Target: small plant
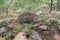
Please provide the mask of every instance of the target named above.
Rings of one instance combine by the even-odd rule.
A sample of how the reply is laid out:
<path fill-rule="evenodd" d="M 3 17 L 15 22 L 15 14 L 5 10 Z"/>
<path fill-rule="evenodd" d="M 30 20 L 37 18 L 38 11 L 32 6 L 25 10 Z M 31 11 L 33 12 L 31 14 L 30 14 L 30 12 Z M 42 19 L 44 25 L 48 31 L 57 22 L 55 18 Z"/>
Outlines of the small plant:
<path fill-rule="evenodd" d="M 3 23 L 2 21 L 2 25 L 6 27 L 8 24 L 5 20 Z"/>
<path fill-rule="evenodd" d="M 44 23 L 49 26 L 53 23 L 49 20 L 45 20 L 45 22 Z"/>
<path fill-rule="evenodd" d="M 33 32 L 35 30 L 33 26 L 31 25 L 29 25 L 28 30 L 29 32 Z"/>
<path fill-rule="evenodd" d="M 0 22 L 0 27 L 5 27 L 9 24 L 5 21 L 4 22 Z"/>
<path fill-rule="evenodd" d="M 0 22 L 0 29 L 2 26 L 2 22 Z"/>
<path fill-rule="evenodd" d="M 25 27 L 27 27 L 28 33 L 29 34 L 30 34 L 35 31 L 35 27 L 34 29 L 33 25 L 29 24 L 26 24 Z"/>
<path fill-rule="evenodd" d="M 7 40 L 11 40 L 11 32 L 8 32 L 4 34 L 4 35 Z"/>
<path fill-rule="evenodd" d="M 20 27 L 16 27 L 11 31 L 15 32 L 15 33 L 20 31 Z"/>

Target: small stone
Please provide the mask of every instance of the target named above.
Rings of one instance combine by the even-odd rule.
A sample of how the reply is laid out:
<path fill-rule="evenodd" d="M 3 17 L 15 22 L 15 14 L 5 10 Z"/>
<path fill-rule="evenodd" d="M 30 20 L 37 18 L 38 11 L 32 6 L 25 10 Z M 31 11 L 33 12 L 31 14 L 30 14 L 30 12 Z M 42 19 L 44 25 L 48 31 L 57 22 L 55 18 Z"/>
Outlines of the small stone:
<path fill-rule="evenodd" d="M 32 38 L 30 38 L 30 40 L 32 40 L 33 37 L 33 39 L 36 40 L 42 40 L 41 35 L 37 34 L 39 33 L 35 31 L 36 32 L 33 32 L 31 36 Z"/>
<path fill-rule="evenodd" d="M 7 26 L 10 28 L 14 28 L 14 27 L 13 23 L 11 23 Z"/>
<path fill-rule="evenodd" d="M 49 34 L 51 32 L 47 31 L 44 31 L 44 34 Z"/>
<path fill-rule="evenodd" d="M 11 23 L 7 26 L 12 29 L 19 25 L 18 23 Z"/>
<path fill-rule="evenodd" d="M 6 32 L 6 28 L 5 27 L 1 27 L 3 28 L 0 28 L 0 34 L 4 32 Z"/>
<path fill-rule="evenodd" d="M 45 25 L 41 25 L 43 26 L 37 27 L 43 30 L 47 30 L 47 26 Z"/>
<path fill-rule="evenodd" d="M 41 24 L 35 23 L 34 26 L 35 27 L 39 26 Z"/>

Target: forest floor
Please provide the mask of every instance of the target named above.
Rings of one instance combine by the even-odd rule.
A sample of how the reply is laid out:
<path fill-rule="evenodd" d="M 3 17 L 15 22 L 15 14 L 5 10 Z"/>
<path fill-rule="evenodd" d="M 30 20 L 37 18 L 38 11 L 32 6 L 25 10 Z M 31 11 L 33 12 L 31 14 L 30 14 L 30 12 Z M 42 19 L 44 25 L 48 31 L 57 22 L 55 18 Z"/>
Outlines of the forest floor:
<path fill-rule="evenodd" d="M 17 13 L 16 15 L 16 11 L 15 13 L 14 11 L 10 13 L 7 18 L 4 18 L 0 20 L 0 40 L 60 40 L 60 14 L 58 13 L 54 13 L 55 11 L 54 11 L 51 13 L 42 13 L 39 15 L 40 21 L 40 22 L 32 24 L 20 24 L 17 19 L 19 15 Z M 58 11 L 56 11 L 56 12 L 57 12 Z"/>
<path fill-rule="evenodd" d="M 20 24 L 17 19 L 19 15 L 19 13 L 16 11 L 17 10 L 12 7 L 9 8 L 8 16 L 6 17 L 6 15 L 5 14 L 1 14 L 4 17 L 0 18 L 0 40 L 60 40 L 60 11 L 56 11 L 55 10 L 50 13 L 48 13 L 46 10 L 45 12 L 42 11 L 42 12 L 40 11 L 37 12 L 36 14 L 38 14 L 39 15 L 40 21 L 38 23 L 34 23 L 34 24 L 27 24 L 25 23 L 25 24 Z M 39 14 L 38 13 L 39 13 Z"/>

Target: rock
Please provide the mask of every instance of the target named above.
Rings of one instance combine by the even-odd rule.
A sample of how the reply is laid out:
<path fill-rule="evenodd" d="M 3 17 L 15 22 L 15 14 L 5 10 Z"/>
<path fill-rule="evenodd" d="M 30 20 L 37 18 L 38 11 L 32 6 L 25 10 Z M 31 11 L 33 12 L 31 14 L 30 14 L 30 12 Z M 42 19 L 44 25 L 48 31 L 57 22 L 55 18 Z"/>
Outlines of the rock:
<path fill-rule="evenodd" d="M 48 13 L 50 9 L 50 7 L 48 5 L 44 4 L 40 6 L 42 11 L 45 13 Z"/>
<path fill-rule="evenodd" d="M 38 34 L 38 32 L 33 32 L 32 35 L 30 36 L 31 38 L 29 38 L 30 40 L 42 40 L 41 35 Z M 33 39 L 32 39 L 33 38 Z"/>
<path fill-rule="evenodd" d="M 39 15 L 43 13 L 40 9 L 37 13 L 34 13 L 38 15 Z"/>
<path fill-rule="evenodd" d="M 3 28 L 0 28 L 0 34 L 2 34 L 2 33 L 7 31 L 5 27 L 1 27 Z"/>
<path fill-rule="evenodd" d="M 60 11 L 58 11 L 54 10 L 53 12 L 52 10 L 52 13 L 58 16 L 60 15 Z"/>
<path fill-rule="evenodd" d="M 37 27 L 41 24 L 36 23 L 35 22 L 34 27 Z"/>
<path fill-rule="evenodd" d="M 28 30 L 28 28 L 26 27 L 21 31 L 27 32 Z"/>
<path fill-rule="evenodd" d="M 12 23 L 11 23 L 7 26 L 10 28 L 14 28 L 16 26 Z"/>
<path fill-rule="evenodd" d="M 46 25 L 42 25 L 37 28 L 44 30 L 47 30 L 47 26 Z"/>
<path fill-rule="evenodd" d="M 0 18 L 0 22 L 3 22 L 2 18 L 1 20 Z"/>
<path fill-rule="evenodd" d="M 32 23 L 36 23 L 40 21 L 39 20 L 38 15 L 35 14 L 30 12 L 26 12 L 24 13 L 18 17 L 19 23 L 30 23 L 28 24 Z"/>
<path fill-rule="evenodd" d="M 49 34 L 51 32 L 47 31 L 44 31 L 44 34 Z"/>
<path fill-rule="evenodd" d="M 16 27 L 16 26 L 20 26 L 19 25 L 18 23 L 13 23 L 15 22 L 11 23 L 8 25 L 9 26 L 7 27 L 12 29 Z"/>

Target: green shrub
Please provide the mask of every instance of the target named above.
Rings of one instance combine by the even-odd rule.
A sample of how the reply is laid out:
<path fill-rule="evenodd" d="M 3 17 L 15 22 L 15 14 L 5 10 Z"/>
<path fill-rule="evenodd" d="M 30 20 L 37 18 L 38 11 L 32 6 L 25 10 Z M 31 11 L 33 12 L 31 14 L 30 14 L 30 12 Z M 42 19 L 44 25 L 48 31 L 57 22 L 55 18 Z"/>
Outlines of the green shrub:
<path fill-rule="evenodd" d="M 25 27 L 27 27 L 28 33 L 29 34 L 30 34 L 35 31 L 35 29 L 32 24 L 24 24 Z"/>
<path fill-rule="evenodd" d="M 4 33 L 4 35 L 7 40 L 11 40 L 11 32 L 6 32 L 8 33 Z"/>
<path fill-rule="evenodd" d="M 5 22 L 0 22 L 0 27 L 7 27 L 8 25 L 8 23 L 4 21 Z"/>
<path fill-rule="evenodd" d="M 53 23 L 49 20 L 45 20 L 45 22 L 44 23 L 49 26 Z"/>
<path fill-rule="evenodd" d="M 15 32 L 19 32 L 20 31 L 20 27 L 16 27 L 11 31 Z"/>

